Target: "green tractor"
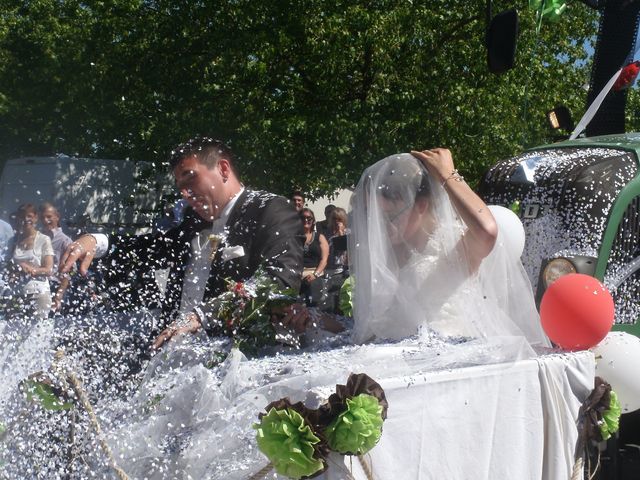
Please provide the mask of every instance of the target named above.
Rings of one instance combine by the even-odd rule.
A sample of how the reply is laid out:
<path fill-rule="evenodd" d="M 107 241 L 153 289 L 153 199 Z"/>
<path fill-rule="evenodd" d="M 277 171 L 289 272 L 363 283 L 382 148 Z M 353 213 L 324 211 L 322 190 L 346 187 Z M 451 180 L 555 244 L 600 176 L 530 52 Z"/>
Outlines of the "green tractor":
<path fill-rule="evenodd" d="M 539 303 L 547 287 L 560 276 L 572 273 L 588 274 L 602 281 L 609 288 L 615 303 L 615 330 L 622 330 L 640 337 L 640 133 L 630 133 L 579 139 L 535 148 L 498 163 L 487 172 L 480 185 L 480 192 L 487 203 L 506 206 L 518 211 L 526 233 L 526 243 L 522 258 Z"/>
<path fill-rule="evenodd" d="M 480 184 L 480 193 L 488 204 L 502 205 L 518 211 L 526 232 L 526 242 L 522 260 L 532 283 L 538 303 L 551 282 L 563 275 L 575 272 L 591 275 L 603 282 L 610 290 L 615 302 L 615 330 L 620 330 L 640 336 L 640 155 L 640 133 L 625 133 L 626 88 L 612 88 L 612 74 L 622 78 L 619 69 L 623 66 L 637 65 L 638 27 L 640 23 L 640 3 L 623 0 L 580 0 L 601 13 L 585 114 L 573 136 L 577 136 L 584 128 L 587 137 L 532 148 L 512 158 L 499 162 L 486 173 Z M 565 107 L 555 109 L 564 114 L 556 118 L 558 126 L 568 131 L 573 130 L 571 115 Z"/>

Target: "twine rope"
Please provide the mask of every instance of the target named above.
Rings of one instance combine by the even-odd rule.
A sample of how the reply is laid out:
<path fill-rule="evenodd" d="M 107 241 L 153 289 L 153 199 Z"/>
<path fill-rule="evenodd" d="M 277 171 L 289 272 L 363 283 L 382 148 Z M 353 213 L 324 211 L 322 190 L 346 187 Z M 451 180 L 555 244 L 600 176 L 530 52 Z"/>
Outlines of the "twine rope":
<path fill-rule="evenodd" d="M 114 470 L 119 480 L 129 480 L 128 476 L 124 470 L 118 466 L 111 449 L 104 438 L 100 424 L 81 382 L 73 371 L 68 367 L 64 365 L 62 361 L 65 355 L 63 350 L 59 350 L 55 352 L 54 363 L 54 370 L 61 370 L 60 378 L 70 385 L 72 389 L 89 416 L 90 422 L 97 436 L 100 445 L 108 459 L 110 467 Z"/>
<path fill-rule="evenodd" d="M 368 465 L 367 463 L 364 455 L 358 455 L 358 459 L 367 479 L 368 480 L 374 480 L 372 469 L 371 460 L 370 456 Z"/>
<path fill-rule="evenodd" d="M 260 480 L 266 477 L 266 476 L 273 468 L 273 463 L 269 463 L 257 472 L 247 479 L 250 480 Z"/>

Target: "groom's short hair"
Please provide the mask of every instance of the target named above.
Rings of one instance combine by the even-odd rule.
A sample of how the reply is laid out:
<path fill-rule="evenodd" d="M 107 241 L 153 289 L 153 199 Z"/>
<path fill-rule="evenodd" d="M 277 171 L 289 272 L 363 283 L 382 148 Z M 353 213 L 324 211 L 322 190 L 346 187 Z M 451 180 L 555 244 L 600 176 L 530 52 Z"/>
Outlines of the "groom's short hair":
<path fill-rule="evenodd" d="M 179 145 L 171 151 L 169 160 L 170 168 L 173 170 L 178 164 L 183 159 L 194 156 L 198 159 L 198 161 L 209 168 L 215 167 L 220 159 L 226 159 L 230 164 L 233 172 L 237 177 L 237 172 L 235 162 L 235 156 L 230 148 L 222 141 L 206 137 L 195 137 Z"/>

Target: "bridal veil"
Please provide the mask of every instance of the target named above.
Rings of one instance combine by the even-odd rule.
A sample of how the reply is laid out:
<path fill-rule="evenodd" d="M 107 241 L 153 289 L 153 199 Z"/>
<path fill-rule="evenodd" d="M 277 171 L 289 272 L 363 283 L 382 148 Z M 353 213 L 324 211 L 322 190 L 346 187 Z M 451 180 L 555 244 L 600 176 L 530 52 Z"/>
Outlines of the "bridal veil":
<path fill-rule="evenodd" d="M 548 342 L 541 328 L 530 283 L 519 259 L 510 257 L 499 233 L 494 250 L 484 259 L 476 272 L 471 272 L 462 242 L 465 226 L 457 214 L 444 187 L 430 177 L 425 167 L 411 154 L 400 154 L 386 157 L 364 171 L 356 188 L 352 201 L 349 253 L 355 280 L 353 341 L 361 343 L 373 339 L 398 339 L 417 334 L 464 338 L 483 338 L 505 336 L 522 336 L 532 345 L 549 346 Z M 412 211 L 422 208 L 428 213 L 417 217 Z"/>

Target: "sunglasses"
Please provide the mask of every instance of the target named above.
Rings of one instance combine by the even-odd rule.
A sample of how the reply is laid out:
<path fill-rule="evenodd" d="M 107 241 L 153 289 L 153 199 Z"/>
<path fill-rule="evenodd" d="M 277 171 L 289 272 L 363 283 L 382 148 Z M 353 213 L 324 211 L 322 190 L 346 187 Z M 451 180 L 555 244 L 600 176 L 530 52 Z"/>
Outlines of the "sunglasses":
<path fill-rule="evenodd" d="M 307 216 L 304 216 L 302 217 L 304 222 L 313 222 L 315 218 Z"/>

